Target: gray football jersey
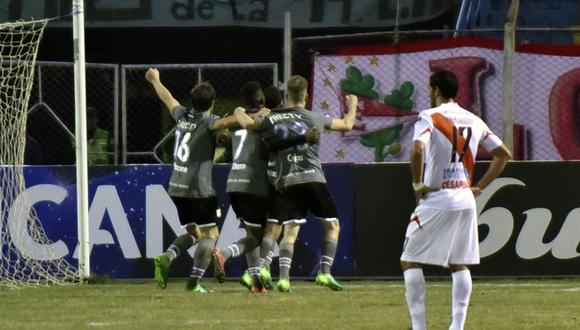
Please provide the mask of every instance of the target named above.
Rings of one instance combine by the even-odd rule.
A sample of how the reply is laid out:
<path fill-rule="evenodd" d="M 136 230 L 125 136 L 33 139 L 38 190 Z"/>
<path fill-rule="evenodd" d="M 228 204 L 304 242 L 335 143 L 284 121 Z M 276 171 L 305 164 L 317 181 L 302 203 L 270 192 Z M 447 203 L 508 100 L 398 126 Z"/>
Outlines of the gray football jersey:
<path fill-rule="evenodd" d="M 265 197 L 268 195 L 268 188 L 267 167 L 268 155 L 258 132 L 252 130 L 242 129 L 238 129 L 231 134 L 232 144 L 232 165 L 228 176 L 226 188 L 226 192 L 239 192 L 252 194 Z"/>
<path fill-rule="evenodd" d="M 298 145 L 279 151 L 276 159 L 279 178 L 278 187 L 287 187 L 293 185 L 310 182 L 326 182 L 324 174 L 318 154 L 320 144 L 318 142 L 311 144 L 304 144 Z M 278 114 L 274 112 L 261 123 L 261 128 L 271 130 L 277 135 L 282 132 L 282 135 L 303 135 L 310 128 L 314 127 L 321 132 L 330 128 L 332 122 L 332 118 L 301 108 L 297 108 Z"/>
<path fill-rule="evenodd" d="M 171 196 L 199 198 L 205 198 L 215 196 L 212 180 L 213 159 L 215 148 L 215 138 L 213 134 L 214 123 L 218 117 L 211 116 L 208 112 L 200 113 L 192 113 L 186 107 L 179 106 L 171 109 L 171 114 L 177 122 L 177 127 L 175 133 L 175 142 L 173 167 L 169 183 L 168 191 Z"/>

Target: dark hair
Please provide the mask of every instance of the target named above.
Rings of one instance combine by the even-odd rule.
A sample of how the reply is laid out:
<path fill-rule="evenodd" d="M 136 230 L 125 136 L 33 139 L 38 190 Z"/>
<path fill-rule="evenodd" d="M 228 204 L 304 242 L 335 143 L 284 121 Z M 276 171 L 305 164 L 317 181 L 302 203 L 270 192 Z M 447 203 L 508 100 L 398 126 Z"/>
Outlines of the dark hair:
<path fill-rule="evenodd" d="M 265 107 L 270 109 L 274 109 L 279 108 L 282 106 L 283 97 L 281 92 L 278 88 L 274 86 L 270 86 L 264 90 L 265 102 Z"/>
<path fill-rule="evenodd" d="M 431 74 L 429 83 L 432 89 L 438 88 L 440 92 L 442 97 L 446 99 L 454 98 L 457 94 L 458 88 L 458 81 L 456 77 L 453 73 L 449 71 L 444 70 Z"/>
<path fill-rule="evenodd" d="M 190 92 L 193 110 L 197 112 L 204 112 L 211 108 L 215 98 L 215 91 L 213 87 L 208 83 L 201 83 L 196 86 Z"/>
<path fill-rule="evenodd" d="M 295 103 L 303 101 L 305 99 L 307 90 L 308 84 L 307 80 L 303 77 L 298 75 L 294 75 L 288 80 L 286 90 L 288 98 L 291 102 L 295 102 Z"/>
<path fill-rule="evenodd" d="M 87 106 L 86 109 L 86 117 L 89 118 L 94 119 L 98 119 L 98 111 L 95 107 L 91 106 Z"/>
<path fill-rule="evenodd" d="M 259 83 L 255 81 L 249 81 L 243 85 L 240 91 L 241 93 L 241 97 L 242 105 L 252 108 L 258 108 L 264 105 L 264 95 L 262 91 L 261 87 Z"/>

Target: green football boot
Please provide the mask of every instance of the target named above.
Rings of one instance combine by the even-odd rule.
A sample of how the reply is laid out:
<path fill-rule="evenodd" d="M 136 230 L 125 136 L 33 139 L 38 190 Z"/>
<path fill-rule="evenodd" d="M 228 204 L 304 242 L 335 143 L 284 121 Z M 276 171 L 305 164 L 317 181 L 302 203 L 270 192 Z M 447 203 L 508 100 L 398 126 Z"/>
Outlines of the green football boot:
<path fill-rule="evenodd" d="M 240 283 L 241 284 L 249 290 L 251 291 L 252 289 L 252 279 L 248 271 L 245 271 L 239 281 Z"/>
<path fill-rule="evenodd" d="M 317 285 L 325 286 L 329 288 L 334 291 L 341 291 L 343 290 L 343 286 L 335 280 L 333 276 L 330 274 L 318 273 L 318 274 L 315 281 Z"/>
<path fill-rule="evenodd" d="M 154 278 L 160 288 L 165 289 L 167 285 L 167 281 L 168 277 L 170 262 L 168 257 L 164 254 L 154 258 Z"/>
<path fill-rule="evenodd" d="M 284 279 L 280 279 L 277 283 L 278 292 L 279 291 L 284 293 L 288 293 L 293 291 L 292 290 L 289 280 Z"/>
<path fill-rule="evenodd" d="M 195 293 L 203 294 L 215 292 L 212 290 L 207 288 L 200 283 L 199 282 L 196 286 L 191 289 L 189 289 L 190 292 Z"/>
<path fill-rule="evenodd" d="M 272 290 L 273 288 L 273 283 L 270 271 L 265 267 L 261 267 L 260 270 L 260 275 L 262 282 L 267 290 Z"/>

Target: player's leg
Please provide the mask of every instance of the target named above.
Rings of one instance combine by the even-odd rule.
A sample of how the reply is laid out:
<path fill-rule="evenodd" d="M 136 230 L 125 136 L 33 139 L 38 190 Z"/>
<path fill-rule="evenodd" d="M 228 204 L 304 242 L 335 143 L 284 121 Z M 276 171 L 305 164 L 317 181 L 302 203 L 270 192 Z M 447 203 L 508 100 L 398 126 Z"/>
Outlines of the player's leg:
<path fill-rule="evenodd" d="M 190 204 L 192 199 L 188 198 L 171 197 L 177 208 L 180 221 L 184 226 L 188 233 L 178 236 L 164 253 L 154 259 L 154 276 L 157 283 L 160 288 L 166 288 L 170 263 L 182 253 L 196 244 L 200 234 L 196 226 L 188 224 L 192 222 L 193 216 Z"/>
<path fill-rule="evenodd" d="M 260 266 L 268 270 L 270 269 L 270 265 L 273 259 L 275 245 L 282 231 L 282 227 L 277 221 L 273 219 L 269 219 L 264 230 L 264 234 L 260 248 Z"/>
<path fill-rule="evenodd" d="M 316 284 L 325 286 L 335 291 L 341 291 L 344 287 L 331 275 L 331 270 L 334 260 L 336 254 L 340 229 L 340 224 L 336 205 L 328 189 L 326 184 L 320 183 L 311 183 L 304 186 L 299 193 L 306 197 L 306 201 L 309 203 L 308 206 L 312 214 L 322 221 L 324 232 L 323 240 L 321 248 L 321 258 L 319 264 L 319 272 L 316 278 Z"/>
<path fill-rule="evenodd" d="M 259 278 L 259 247 L 263 234 L 263 230 L 266 220 L 266 207 L 267 201 L 264 197 L 243 193 L 230 193 L 229 195 L 232 206 L 239 220 L 244 223 L 246 231 L 246 236 L 223 249 L 216 248 L 212 256 L 214 264 L 214 276 L 222 283 L 225 279 L 225 262 L 231 258 L 245 255 L 255 278 Z M 253 284 L 258 285 L 254 280 Z"/>
<path fill-rule="evenodd" d="M 200 282 L 211 260 L 212 253 L 219 235 L 218 227 L 215 224 L 211 226 L 206 226 L 200 225 L 200 231 L 201 235 L 193 258 L 193 267 L 187 284 L 186 289 L 196 293 L 207 293 L 211 291 L 204 287 Z"/>
<path fill-rule="evenodd" d="M 417 330 L 422 330 L 426 329 L 425 297 L 426 288 L 426 284 L 422 268 L 420 264 L 402 261 L 401 262 L 401 266 L 403 271 L 405 287 L 405 295 L 412 324 L 412 329 Z"/>
<path fill-rule="evenodd" d="M 462 210 L 459 216 L 457 230 L 454 238 L 449 259 L 449 267 L 452 273 L 452 322 L 450 328 L 454 330 L 463 329 L 467 314 L 468 307 L 472 289 L 472 281 L 470 272 L 467 265 L 479 264 L 479 241 L 477 229 L 476 209 Z"/>
<path fill-rule="evenodd" d="M 459 211 L 452 211 L 426 208 L 419 205 L 410 217 L 405 236 L 405 241 L 401 258 L 401 265 L 405 281 L 406 297 L 413 329 L 426 329 L 425 304 L 425 294 L 426 286 L 422 268 L 422 264 L 428 264 L 444 266 L 448 266 L 451 247 L 456 230 L 457 222 L 448 220 L 454 219 Z"/>
<path fill-rule="evenodd" d="M 186 287 L 187 290 L 197 293 L 207 293 L 211 291 L 204 287 L 200 282 L 211 260 L 212 253 L 219 235 L 219 230 L 216 222 L 218 210 L 216 197 L 201 199 L 194 199 L 192 205 L 196 212 L 196 219 L 195 223 L 199 229 L 200 235 L 196 250 L 194 254 L 192 271 Z"/>
<path fill-rule="evenodd" d="M 305 221 L 289 221 L 284 224 L 284 232 L 282 240 L 279 247 L 279 280 L 277 284 L 277 287 L 280 292 L 291 292 L 292 290 L 290 284 L 290 275 L 289 277 L 294 249 L 294 244 L 298 236 L 300 227 L 300 223 Z"/>

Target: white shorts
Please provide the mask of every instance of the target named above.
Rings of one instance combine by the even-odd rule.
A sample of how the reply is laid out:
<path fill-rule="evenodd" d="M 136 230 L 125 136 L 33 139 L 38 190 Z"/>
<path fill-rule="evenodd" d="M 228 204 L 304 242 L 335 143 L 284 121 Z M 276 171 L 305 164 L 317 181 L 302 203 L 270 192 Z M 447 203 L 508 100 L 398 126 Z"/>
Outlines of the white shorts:
<path fill-rule="evenodd" d="M 450 267 L 449 265 L 463 265 L 480 264 L 476 208 L 457 210 L 445 210 L 423 207 L 419 205 L 412 214 L 407 228 L 401 261 Z"/>

